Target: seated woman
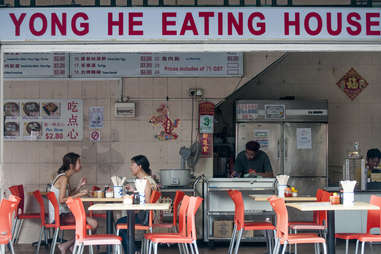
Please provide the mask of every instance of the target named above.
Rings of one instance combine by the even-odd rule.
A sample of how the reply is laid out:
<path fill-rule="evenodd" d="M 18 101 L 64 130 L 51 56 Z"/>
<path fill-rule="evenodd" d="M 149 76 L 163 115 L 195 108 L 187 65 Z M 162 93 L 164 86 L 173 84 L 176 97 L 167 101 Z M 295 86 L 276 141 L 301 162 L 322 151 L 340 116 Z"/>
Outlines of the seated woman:
<path fill-rule="evenodd" d="M 86 178 L 82 177 L 77 187 L 73 189 L 70 186 L 70 177 L 76 173 L 80 171 L 81 167 L 79 155 L 74 153 L 67 153 L 63 158 L 63 164 L 58 170 L 57 174 L 51 183 L 50 191 L 54 192 L 56 197 L 59 204 L 60 220 L 61 225 L 71 225 L 75 224 L 75 219 L 73 215 L 67 207 L 65 202 L 67 201 L 68 197 L 74 197 L 72 198 L 81 197 L 87 195 L 88 191 L 85 189 L 81 190 L 81 187 L 86 184 Z M 75 244 L 73 239 L 61 244 L 57 246 L 62 254 L 65 254 L 66 250 Z M 94 232 L 97 227 L 97 221 L 92 218 L 87 217 L 87 222 L 91 227 Z M 49 201 L 49 220 L 51 224 L 54 220 L 54 208 Z"/>
<path fill-rule="evenodd" d="M 152 190 L 157 190 L 157 185 L 154 179 L 152 178 L 151 173 L 150 164 L 147 158 L 143 155 L 138 155 L 131 158 L 131 164 L 130 169 L 133 175 L 138 179 L 147 179 L 145 190 L 145 203 L 149 203 L 151 195 Z M 135 214 L 135 223 L 137 224 L 148 225 L 149 213 L 148 211 L 140 211 Z M 119 230 L 119 234 L 122 238 L 122 242 L 124 253 L 127 253 L 128 245 L 127 230 Z M 128 220 L 127 216 L 120 218 L 117 222 L 117 224 L 126 224 Z M 128 189 L 133 190 L 131 187 Z"/>

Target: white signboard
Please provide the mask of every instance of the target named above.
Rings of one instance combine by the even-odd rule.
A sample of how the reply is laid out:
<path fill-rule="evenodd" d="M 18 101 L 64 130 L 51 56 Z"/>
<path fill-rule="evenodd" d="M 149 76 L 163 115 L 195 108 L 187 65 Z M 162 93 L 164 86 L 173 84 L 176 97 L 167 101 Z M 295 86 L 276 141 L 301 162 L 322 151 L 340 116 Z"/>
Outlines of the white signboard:
<path fill-rule="evenodd" d="M 68 54 L 64 53 L 30 53 L 26 54 L 14 53 L 4 53 L 4 76 L 8 78 L 17 77 L 15 78 L 28 77 L 67 77 L 69 73 L 68 64 Z"/>
<path fill-rule="evenodd" d="M 102 53 L 70 54 L 70 72 L 72 77 L 131 77 L 154 76 L 162 76 L 166 77 L 177 76 L 183 77 L 218 76 L 243 76 L 243 57 L 242 53 L 228 53 L 222 52 L 220 53 L 144 53 L 140 54 L 120 53 Z"/>
<path fill-rule="evenodd" d="M 293 41 L 314 41 L 318 43 L 325 41 L 381 41 L 381 33 L 381 8 L 335 8 L 331 7 L 321 8 L 314 7 L 308 8 L 290 8 L 282 7 L 278 8 L 238 7 L 191 7 L 133 8 L 120 7 L 116 8 L 79 8 L 6 8 L 0 9 L 0 38 L 1 42 L 22 41 L 26 42 L 41 41 L 61 41 L 124 42 L 154 42 L 158 43 L 182 41 L 200 41 L 204 43 L 213 43 L 225 41 L 234 42 L 254 43 L 260 41 L 282 42 Z"/>
<path fill-rule="evenodd" d="M 4 106 L 5 123 L 4 128 L 4 139 L 10 141 L 30 140 L 53 141 L 78 141 L 82 140 L 83 132 L 83 121 L 82 100 L 74 99 L 63 100 L 45 99 L 31 100 L 9 100 L 5 101 Z"/>
<path fill-rule="evenodd" d="M 297 149 L 312 149 L 312 139 L 311 128 L 297 128 L 296 132 L 297 142 Z"/>
<path fill-rule="evenodd" d="M 93 107 L 89 107 L 89 127 L 92 128 L 103 128 L 104 126 L 104 107 L 96 106 Z"/>

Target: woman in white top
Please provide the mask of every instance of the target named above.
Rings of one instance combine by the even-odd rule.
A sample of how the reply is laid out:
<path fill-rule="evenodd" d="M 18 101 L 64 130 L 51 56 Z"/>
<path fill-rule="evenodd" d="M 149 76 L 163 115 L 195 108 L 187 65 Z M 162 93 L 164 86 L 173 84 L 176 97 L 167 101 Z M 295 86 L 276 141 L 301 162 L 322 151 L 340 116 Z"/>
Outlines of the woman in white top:
<path fill-rule="evenodd" d="M 76 173 L 80 171 L 81 167 L 80 159 L 78 154 L 72 153 L 67 153 L 63 158 L 63 162 L 62 166 L 58 169 L 57 175 L 54 179 L 51 185 L 50 191 L 54 192 L 58 201 L 59 205 L 60 217 L 60 221 L 61 225 L 70 225 L 75 224 L 75 219 L 73 215 L 66 206 L 66 202 L 69 196 L 70 197 L 74 198 L 88 195 L 88 190 L 85 189 L 81 190 L 81 187 L 87 183 L 86 178 L 82 177 L 79 184 L 76 188 L 72 189 L 70 185 L 70 177 Z M 61 254 L 65 254 L 66 250 L 71 247 L 74 243 L 74 239 L 58 245 L 61 252 Z M 87 217 L 87 222 L 91 227 L 94 231 L 97 227 L 97 221 L 92 218 Z M 54 219 L 54 210 L 53 206 L 49 203 L 49 217 L 51 224 Z"/>
<path fill-rule="evenodd" d="M 152 190 L 157 190 L 157 185 L 153 178 L 152 179 L 151 173 L 150 164 L 147 158 L 143 155 L 138 155 L 131 158 L 131 162 L 130 169 L 132 174 L 138 179 L 147 179 L 145 190 L 145 203 L 150 203 L 151 194 Z M 140 211 L 135 214 L 135 223 L 137 224 L 148 225 L 149 214 L 148 211 Z M 127 253 L 128 245 L 128 241 L 127 230 L 119 230 L 119 234 L 122 238 L 122 243 L 125 254 Z M 127 216 L 118 219 L 117 224 L 126 224 L 128 220 Z M 131 187 L 128 188 L 131 191 L 135 190 Z"/>

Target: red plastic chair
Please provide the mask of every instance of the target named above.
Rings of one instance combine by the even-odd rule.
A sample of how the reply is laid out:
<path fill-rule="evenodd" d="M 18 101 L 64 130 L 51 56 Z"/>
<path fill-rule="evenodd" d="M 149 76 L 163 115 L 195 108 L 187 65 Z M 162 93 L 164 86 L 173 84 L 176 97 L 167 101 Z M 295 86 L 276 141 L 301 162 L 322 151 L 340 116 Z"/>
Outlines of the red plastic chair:
<path fill-rule="evenodd" d="M 16 243 L 19 237 L 21 230 L 22 225 L 24 220 L 27 219 L 39 219 L 41 214 L 37 213 L 25 213 L 24 210 L 24 190 L 23 185 L 15 185 L 8 188 L 10 189 L 11 194 L 20 198 L 20 202 L 17 208 L 16 215 L 15 223 L 14 221 L 12 232 L 13 232 L 13 242 Z"/>
<path fill-rule="evenodd" d="M 120 254 L 121 252 L 121 238 L 118 236 L 110 234 L 106 234 L 88 235 L 86 232 L 87 227 L 86 222 L 86 215 L 84 207 L 82 202 L 80 198 L 73 198 L 69 197 L 67 201 L 66 200 L 67 205 L 73 214 L 75 218 L 76 223 L 75 230 L 75 244 L 73 250 L 73 254 L 82 253 L 85 246 L 102 245 L 116 245 L 117 249 L 117 253 Z"/>
<path fill-rule="evenodd" d="M 148 250 L 151 239 L 158 236 L 161 237 L 165 236 L 174 237 L 182 237 L 186 236 L 186 216 L 189 203 L 190 199 L 190 197 L 186 195 L 184 195 L 183 199 L 182 199 L 179 211 L 179 222 L 178 233 L 146 233 L 144 236 L 145 240 L 144 250 Z"/>
<path fill-rule="evenodd" d="M 40 227 L 41 227 L 39 239 L 36 251 L 36 254 L 38 254 L 40 248 L 43 235 L 45 236 L 45 241 L 47 241 L 46 236 L 46 229 L 55 228 L 56 225 L 55 224 L 51 224 L 46 222 L 45 209 L 44 201 L 42 196 L 39 190 L 37 190 L 33 192 L 33 196 L 35 197 L 39 204 L 40 208 L 40 215 L 41 223 Z"/>
<path fill-rule="evenodd" d="M 229 190 L 228 193 L 234 203 L 235 207 L 234 223 L 234 227 L 232 236 L 229 247 L 228 254 L 232 254 L 234 249 L 234 253 L 237 254 L 239 247 L 243 231 L 251 231 L 262 230 L 264 231 L 268 249 L 271 254 L 271 239 L 270 235 L 268 231 L 274 231 L 275 227 L 272 223 L 268 222 L 246 222 L 245 224 L 244 217 L 244 203 L 241 192 L 237 190 Z"/>
<path fill-rule="evenodd" d="M 298 222 L 289 222 L 289 227 L 291 231 L 292 229 L 294 234 L 298 233 L 298 230 L 314 230 L 319 231 L 320 236 L 325 236 L 327 227 L 327 211 L 314 211 L 313 214 L 313 221 L 311 222 L 298 224 Z M 316 195 L 317 202 L 329 202 L 330 200 L 330 193 L 321 189 L 318 189 Z M 297 254 L 297 245 L 295 245 L 295 254 Z M 318 250 L 320 252 L 319 247 Z"/>
<path fill-rule="evenodd" d="M 50 251 L 50 254 L 54 254 L 55 249 L 59 232 L 61 230 L 75 230 L 75 224 L 71 225 L 61 225 L 60 220 L 59 209 L 59 205 L 56 197 L 54 192 L 48 192 L 47 195 L 48 200 L 50 201 L 54 208 L 54 226 L 55 230 Z M 89 231 L 89 235 L 91 235 L 91 229 L 90 225 L 86 225 L 86 227 Z M 90 249 L 90 253 L 92 254 L 94 249 L 90 248 Z"/>
<path fill-rule="evenodd" d="M 12 224 L 13 214 L 16 210 L 18 206 L 21 199 L 15 196 L 11 195 L 8 199 L 4 199 L 1 201 L 0 210 L 0 241 L 1 249 L 2 253 L 5 253 L 5 248 L 9 243 L 10 250 L 12 254 L 14 254 L 14 250 L 12 240 Z"/>
<path fill-rule="evenodd" d="M 190 197 L 189 203 L 187 211 L 187 220 L 186 234 L 185 236 L 181 235 L 175 235 L 171 236 L 165 233 L 163 234 L 158 233 L 154 236 L 151 237 L 149 248 L 149 253 L 151 253 L 152 246 L 154 250 L 154 254 L 157 254 L 157 248 L 159 243 L 166 244 L 183 244 L 185 245 L 189 244 L 191 249 L 191 253 L 199 254 L 198 249 L 196 241 L 197 239 L 197 235 L 195 221 L 195 216 L 197 211 L 201 204 L 203 199 L 200 197 Z M 194 252 L 193 250 L 194 247 Z"/>
<path fill-rule="evenodd" d="M 155 228 L 164 228 L 175 229 L 176 231 L 177 225 L 177 221 L 178 209 L 179 205 L 183 198 L 185 194 L 184 192 L 180 191 L 176 191 L 176 194 L 174 198 L 173 205 L 173 211 L 172 209 L 173 214 L 173 218 L 172 223 L 165 223 L 153 224 L 152 227 Z"/>
<path fill-rule="evenodd" d="M 274 253 L 279 253 L 280 245 L 284 245 L 282 254 L 283 252 L 284 254 L 288 243 L 289 244 L 299 244 L 314 243 L 316 249 L 317 244 L 323 244 L 323 248 L 324 254 L 328 254 L 327 253 L 326 243 L 324 238 L 320 237 L 316 234 L 311 233 L 305 234 L 306 233 L 292 234 L 288 234 L 288 214 L 284 199 L 273 196 L 273 197 L 269 198 L 269 201 L 274 210 L 276 214 L 277 219 L 276 228 L 276 240 L 275 244 Z"/>
<path fill-rule="evenodd" d="M 380 218 L 381 220 L 381 210 L 368 210 L 367 225 L 367 231 L 366 233 L 344 234 L 335 234 L 336 239 L 337 238 L 344 239 L 346 240 L 346 253 L 348 253 L 348 241 L 352 239 L 357 239 L 356 244 L 356 254 L 358 253 L 358 248 L 359 242 L 362 242 L 362 246 L 361 253 L 363 254 L 365 249 L 365 243 L 368 242 L 381 242 L 381 235 L 378 235 L 370 234 L 371 229 L 373 228 L 377 228 L 377 227 L 381 229 Z M 372 195 L 370 199 L 370 204 L 376 205 L 377 206 L 381 208 L 381 197 L 376 196 Z"/>
<path fill-rule="evenodd" d="M 371 234 L 370 233 L 370 229 L 380 227 L 380 211 L 374 210 L 368 210 L 367 221 L 367 230 L 365 234 Z M 346 252 L 344 253 L 348 254 L 349 248 L 349 240 L 354 240 L 364 234 L 360 233 L 337 233 L 336 235 L 335 233 L 335 238 L 342 239 L 346 240 Z M 377 205 L 377 197 L 373 195 L 372 195 L 370 199 L 370 204 Z"/>
<path fill-rule="evenodd" d="M 148 225 L 144 225 L 138 224 L 135 225 L 135 230 L 146 230 L 152 232 L 153 218 L 153 211 L 150 211 L 149 214 L 149 218 Z M 158 191 L 153 190 L 151 194 L 150 201 L 150 203 L 156 203 L 159 199 L 161 195 L 162 194 Z M 126 230 L 128 229 L 128 224 L 122 223 L 116 225 L 117 233 L 117 235 L 119 235 L 119 231 L 123 229 Z"/>

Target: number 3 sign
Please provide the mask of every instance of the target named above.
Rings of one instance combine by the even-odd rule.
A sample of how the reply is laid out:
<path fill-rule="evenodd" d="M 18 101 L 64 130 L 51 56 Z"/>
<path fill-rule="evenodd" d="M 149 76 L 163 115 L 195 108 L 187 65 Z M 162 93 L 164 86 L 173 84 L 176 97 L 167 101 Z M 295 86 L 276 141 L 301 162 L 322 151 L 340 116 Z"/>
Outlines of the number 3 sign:
<path fill-rule="evenodd" d="M 199 104 L 199 132 L 202 133 L 206 133 L 210 134 L 213 133 L 214 125 L 213 126 L 214 116 L 214 110 L 215 106 L 213 103 L 209 102 L 203 102 Z"/>

